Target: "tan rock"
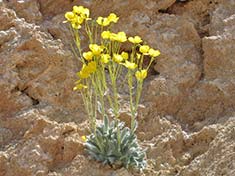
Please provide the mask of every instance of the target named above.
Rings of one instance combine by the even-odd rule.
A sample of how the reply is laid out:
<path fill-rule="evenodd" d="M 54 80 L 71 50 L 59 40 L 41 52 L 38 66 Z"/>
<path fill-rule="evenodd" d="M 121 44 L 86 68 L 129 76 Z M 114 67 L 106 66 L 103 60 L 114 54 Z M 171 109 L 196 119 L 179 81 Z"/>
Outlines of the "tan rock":
<path fill-rule="evenodd" d="M 179 175 L 185 176 L 198 175 L 206 175 L 210 176 L 215 175 L 221 176 L 219 175 L 234 175 L 235 173 L 235 167 L 234 162 L 235 156 L 234 149 L 235 145 L 233 141 L 234 141 L 234 135 L 235 123 L 234 118 L 232 118 L 222 126 L 218 128 L 218 135 L 216 135 L 215 139 L 211 142 L 210 147 L 209 147 L 207 152 L 193 160 L 190 164 L 181 171 Z"/>
<path fill-rule="evenodd" d="M 8 1 L 7 6 L 10 8 L 14 9 L 17 14 L 20 18 L 24 18 L 27 22 L 34 23 L 40 23 L 42 20 L 42 16 L 40 10 L 40 6 L 38 1 L 26 0 L 20 0 L 22 1 L 14 0 L 10 0 L 12 1 Z"/>
<path fill-rule="evenodd" d="M 1 99 L 0 100 L 1 109 L 0 116 L 10 116 L 16 112 L 23 108 L 28 108 L 41 102 L 54 105 L 59 105 L 63 104 L 69 108 L 75 110 L 80 104 L 78 96 L 72 91 L 75 79 L 75 72 L 77 67 L 76 62 L 73 58 L 71 52 L 65 50 L 61 41 L 55 40 L 49 35 L 44 32 L 40 31 L 39 27 L 17 18 L 12 10 L 1 7 L 1 17 L 9 18 L 5 24 L 5 18 L 1 18 L 1 22 L 6 26 L 1 26 L 3 30 L 0 34 L 1 44 L 1 60 L 2 68 L 0 72 L 1 75 L 0 80 Z"/>

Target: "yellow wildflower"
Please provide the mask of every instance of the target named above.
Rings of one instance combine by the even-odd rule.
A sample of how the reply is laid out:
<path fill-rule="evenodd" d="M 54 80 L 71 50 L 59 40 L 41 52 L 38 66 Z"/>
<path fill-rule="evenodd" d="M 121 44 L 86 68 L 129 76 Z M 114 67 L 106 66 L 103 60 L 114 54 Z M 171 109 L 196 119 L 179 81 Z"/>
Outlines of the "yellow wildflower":
<path fill-rule="evenodd" d="M 121 55 L 122 56 L 124 60 L 128 60 L 128 53 L 126 52 L 122 52 Z"/>
<path fill-rule="evenodd" d="M 110 22 L 112 22 L 117 23 L 117 22 L 119 18 L 118 16 L 117 18 L 117 15 L 113 13 L 110 13 L 108 17 L 107 17 Z"/>
<path fill-rule="evenodd" d="M 92 60 L 93 54 L 91 51 L 87 51 L 89 52 L 84 52 L 83 55 L 84 58 L 88 61 Z"/>
<path fill-rule="evenodd" d="M 129 37 L 128 39 L 131 43 L 138 44 L 142 42 L 142 40 L 139 36 L 135 36 L 133 37 Z"/>
<path fill-rule="evenodd" d="M 87 141 L 87 137 L 84 135 L 82 136 L 81 137 L 82 141 L 85 142 Z"/>
<path fill-rule="evenodd" d="M 138 81 L 141 81 L 147 77 L 147 70 L 145 69 L 138 71 L 135 73 L 135 75 Z"/>
<path fill-rule="evenodd" d="M 80 83 L 76 85 L 73 89 L 74 91 L 84 89 L 88 88 L 87 87 L 86 85 Z"/>
<path fill-rule="evenodd" d="M 136 68 L 137 66 L 137 64 L 135 63 L 130 62 L 126 60 L 125 63 L 121 64 L 123 65 L 127 68 L 132 70 Z"/>
<path fill-rule="evenodd" d="M 109 59 L 112 57 L 108 54 L 101 54 L 101 63 L 104 63 L 105 64 L 109 62 Z"/>
<path fill-rule="evenodd" d="M 92 62 L 89 62 L 87 66 L 88 68 L 89 73 L 92 73 L 96 71 L 97 65 L 95 61 L 90 61 Z"/>
<path fill-rule="evenodd" d="M 83 6 L 73 6 L 73 13 L 74 13 L 81 16 L 84 20 L 85 19 L 89 18 L 90 13 L 88 8 L 84 8 Z"/>
<path fill-rule="evenodd" d="M 148 54 L 150 47 L 147 45 L 142 45 L 141 47 L 140 45 L 139 51 L 145 55 L 149 55 Z"/>
<path fill-rule="evenodd" d="M 75 15 L 75 16 L 72 21 L 72 23 L 75 23 L 82 24 L 84 20 L 82 17 Z"/>
<path fill-rule="evenodd" d="M 71 21 L 75 18 L 75 14 L 72 12 L 66 12 L 65 14 L 65 18 L 69 21 Z"/>
<path fill-rule="evenodd" d="M 117 34 L 113 33 L 111 33 L 110 38 L 110 40 L 114 40 L 120 42 L 125 42 L 127 39 L 125 32 L 118 32 Z"/>
<path fill-rule="evenodd" d="M 71 23 L 73 28 L 78 30 L 79 28 L 80 30 L 81 26 L 78 22 L 73 22 Z"/>
<path fill-rule="evenodd" d="M 84 79 L 89 77 L 90 76 L 90 72 L 88 66 L 85 64 L 83 64 L 82 69 L 76 74 L 82 79 Z"/>
<path fill-rule="evenodd" d="M 93 54 L 97 56 L 98 55 L 100 55 L 103 50 L 103 47 L 96 44 L 90 44 L 89 47 Z"/>
<path fill-rule="evenodd" d="M 149 48 L 149 52 L 148 52 L 151 57 L 156 57 L 160 55 L 160 51 L 159 50 L 155 50 L 151 48 L 150 50 Z"/>
<path fill-rule="evenodd" d="M 103 26 L 107 26 L 111 23 L 110 22 L 108 18 L 98 17 L 96 21 L 99 25 Z"/>
<path fill-rule="evenodd" d="M 109 31 L 103 31 L 101 34 L 102 38 L 105 39 L 109 39 L 111 34 L 111 32 Z"/>
<path fill-rule="evenodd" d="M 110 33 L 110 37 L 109 37 L 111 41 L 113 41 L 117 39 L 117 34 L 113 33 Z"/>
<path fill-rule="evenodd" d="M 119 54 L 114 54 L 113 56 L 113 60 L 118 63 L 122 62 L 123 61 L 123 57 Z"/>
<path fill-rule="evenodd" d="M 127 40 L 127 38 L 125 32 L 118 32 L 117 35 L 117 41 L 122 42 L 128 41 Z"/>
<path fill-rule="evenodd" d="M 139 59 L 141 58 L 141 54 L 137 53 L 136 55 L 138 60 Z"/>
<path fill-rule="evenodd" d="M 88 78 L 90 76 L 90 72 L 89 74 L 88 70 L 82 70 L 77 73 L 77 75 L 82 79 Z"/>
<path fill-rule="evenodd" d="M 86 64 L 83 64 L 83 66 L 81 70 L 82 71 L 80 71 L 76 74 L 82 79 L 88 78 L 90 75 L 92 73 L 96 71 L 97 65 L 95 61 L 93 61 L 89 62 L 86 66 Z"/>

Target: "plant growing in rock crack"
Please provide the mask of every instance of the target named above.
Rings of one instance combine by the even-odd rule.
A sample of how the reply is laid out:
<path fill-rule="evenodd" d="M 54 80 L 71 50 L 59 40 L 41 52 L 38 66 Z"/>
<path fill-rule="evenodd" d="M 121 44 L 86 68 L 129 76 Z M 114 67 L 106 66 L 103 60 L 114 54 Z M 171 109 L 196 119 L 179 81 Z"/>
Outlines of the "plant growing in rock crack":
<path fill-rule="evenodd" d="M 118 22 L 119 18 L 116 14 L 110 13 L 108 17 L 99 17 L 94 21 L 90 16 L 90 10 L 81 6 L 74 6 L 72 12 L 66 12 L 65 17 L 70 24 L 70 28 L 74 37 L 76 48 L 73 48 L 74 52 L 82 63 L 82 68 L 77 73 L 78 79 L 73 90 L 78 90 L 83 100 L 85 108 L 87 112 L 90 125 L 90 136 L 84 137 L 87 152 L 91 157 L 106 164 L 125 166 L 126 168 L 133 167 L 137 168 L 141 170 L 146 167 L 145 154 L 143 149 L 139 146 L 135 132 L 137 128 L 137 110 L 141 95 L 144 80 L 147 76 L 147 72 L 155 58 L 160 55 L 159 51 L 149 47 L 147 44 L 143 44 L 142 40 L 139 36 L 127 37 L 125 32 L 121 31 L 116 33 L 112 31 L 113 24 Z M 117 80 L 122 80 L 122 84 L 127 84 L 129 88 L 129 103 L 131 118 L 131 123 L 130 128 L 124 126 L 124 123 L 119 120 L 121 104 L 119 100 L 119 94 L 123 88 Z M 85 52 L 82 48 L 81 36 L 87 36 L 88 40 L 86 44 L 90 49 Z M 121 50 L 122 43 L 128 43 L 132 45 L 130 53 Z M 103 121 L 101 125 L 97 125 L 96 120 L 99 113 L 103 117 Z M 148 65 L 143 64 L 144 60 L 148 60 Z M 125 76 L 121 76 L 123 72 L 127 72 Z"/>

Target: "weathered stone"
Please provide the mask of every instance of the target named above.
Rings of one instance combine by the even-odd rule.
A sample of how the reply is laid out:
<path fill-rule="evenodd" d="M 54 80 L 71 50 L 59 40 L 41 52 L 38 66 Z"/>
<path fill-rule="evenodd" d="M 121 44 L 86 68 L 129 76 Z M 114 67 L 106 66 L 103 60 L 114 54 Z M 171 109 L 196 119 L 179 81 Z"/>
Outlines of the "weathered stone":
<path fill-rule="evenodd" d="M 24 18 L 27 22 L 34 23 L 40 23 L 42 20 L 42 16 L 40 12 L 40 6 L 38 1 L 36 0 L 10 0 L 12 1 L 8 1 L 7 6 L 15 10 L 15 11 L 20 18 Z"/>
<path fill-rule="evenodd" d="M 139 126 L 137 133 L 141 146 L 147 148 L 148 167 L 144 172 L 145 176 L 162 175 L 167 176 L 234 175 L 235 169 L 233 162 L 235 158 L 234 153 L 234 134 L 235 90 L 234 40 L 235 32 L 234 0 L 193 0 L 189 1 L 163 0 L 146 0 L 140 1 L 132 0 L 76 1 L 13 0 L 1 2 L 0 13 L 0 111 L 0 150 L 0 175 L 13 176 L 29 176 L 37 175 L 64 176 L 79 175 L 83 176 L 139 175 L 123 169 L 117 170 L 90 160 L 84 152 L 84 147 L 80 139 L 80 135 L 86 135 L 88 124 L 85 120 L 84 109 L 81 104 L 81 100 L 72 90 L 75 74 L 78 64 L 73 57 L 69 48 L 72 40 L 66 24 L 62 24 L 65 11 L 70 11 L 73 5 L 83 5 L 90 8 L 92 17 L 105 16 L 112 12 L 117 13 L 120 18 L 119 24 L 115 26 L 114 31 L 126 31 L 128 36 L 139 35 L 151 46 L 161 51 L 161 55 L 150 70 L 144 86 L 142 104 L 138 118 Z M 124 100 L 121 117 L 129 126 L 131 118 L 128 114 L 128 103 Z M 129 51 L 129 47 L 125 45 L 122 49 Z M 79 124 L 61 122 L 74 122 L 83 122 Z"/>
<path fill-rule="evenodd" d="M 235 145 L 233 141 L 234 141 L 234 137 L 235 123 L 234 118 L 232 118 L 222 126 L 218 128 L 218 133 L 215 138 L 210 144 L 210 146 L 207 151 L 202 155 L 196 158 L 187 166 L 181 171 L 179 175 L 185 176 L 198 175 L 206 175 L 210 176 L 219 175 L 217 176 L 224 175 L 234 175 L 235 173 L 235 167 L 234 163 L 235 155 L 234 151 Z"/>
<path fill-rule="evenodd" d="M 61 103 L 65 105 L 62 109 L 66 106 L 74 110 L 78 107 L 79 99 L 77 95 L 72 93 L 72 89 L 75 81 L 75 72 L 77 68 L 76 62 L 73 58 L 71 52 L 64 50 L 63 45 L 60 40 L 54 40 L 51 36 L 44 32 L 40 31 L 39 27 L 17 18 L 11 10 L 1 7 L 1 14 L 6 16 L 8 19 L 7 23 L 2 27 L 3 31 L 0 33 L 1 37 L 1 56 L 0 56 L 2 68 L 0 72 L 0 80 L 1 97 L 0 101 L 1 109 L 0 116 L 10 116 L 16 112 L 23 108 L 27 108 L 40 103 L 46 103 L 54 105 L 56 104 L 60 106 Z M 2 19 L 1 23 L 4 23 L 5 18 L 0 18 Z"/>

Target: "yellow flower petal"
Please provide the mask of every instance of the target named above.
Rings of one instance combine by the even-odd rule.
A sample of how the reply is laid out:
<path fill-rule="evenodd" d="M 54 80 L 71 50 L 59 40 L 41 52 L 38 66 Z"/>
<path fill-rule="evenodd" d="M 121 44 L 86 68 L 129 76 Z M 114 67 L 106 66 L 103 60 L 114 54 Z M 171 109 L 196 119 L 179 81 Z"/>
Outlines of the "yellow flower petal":
<path fill-rule="evenodd" d="M 75 23 L 82 24 L 84 20 L 82 17 L 76 15 L 73 19 L 72 22 L 73 23 Z"/>
<path fill-rule="evenodd" d="M 108 18 L 98 17 L 96 21 L 99 25 L 104 26 L 108 26 L 110 24 L 110 20 L 109 22 Z"/>
<path fill-rule="evenodd" d="M 109 39 L 111 34 L 111 32 L 109 31 L 103 31 L 101 34 L 102 38 L 105 39 Z"/>
<path fill-rule="evenodd" d="M 71 21 L 75 18 L 75 14 L 72 12 L 66 12 L 65 14 L 65 18 L 69 21 Z"/>
<path fill-rule="evenodd" d="M 81 84 L 77 84 L 73 89 L 74 91 L 84 89 L 88 88 L 87 87 L 86 85 L 79 83 Z"/>
<path fill-rule="evenodd" d="M 83 19 L 89 18 L 90 13 L 88 8 L 84 8 L 83 6 L 73 6 L 73 13 L 74 13 L 81 16 Z"/>
<path fill-rule="evenodd" d="M 80 70 L 82 71 L 78 72 L 78 76 L 82 79 L 85 79 L 89 77 L 90 75 L 90 73 L 85 71 Z"/>
<path fill-rule="evenodd" d="M 118 54 L 114 54 L 113 56 L 113 60 L 118 63 L 122 62 L 123 61 L 123 57 L 122 56 Z"/>
<path fill-rule="evenodd" d="M 81 26 L 79 23 L 75 22 L 76 23 L 72 22 L 72 26 L 73 28 L 78 30 L 79 28 L 80 30 Z"/>
<path fill-rule="evenodd" d="M 82 141 L 85 142 L 87 141 L 87 137 L 84 135 L 82 136 L 81 137 Z"/>
<path fill-rule="evenodd" d="M 150 47 L 147 45 L 142 45 L 141 47 L 140 45 L 139 51 L 145 55 L 149 55 L 148 54 Z"/>
<path fill-rule="evenodd" d="M 122 42 L 128 41 L 127 40 L 127 38 L 125 32 L 118 32 L 117 37 L 117 41 Z"/>
<path fill-rule="evenodd" d="M 127 38 L 125 32 L 118 32 L 117 34 L 113 33 L 110 34 L 110 40 L 114 41 L 123 42 L 127 41 Z"/>
<path fill-rule="evenodd" d="M 126 52 L 122 52 L 121 55 L 122 56 L 124 60 L 128 60 L 128 53 Z"/>
<path fill-rule="evenodd" d="M 142 69 L 144 70 L 137 71 L 135 74 L 137 80 L 140 81 L 141 81 L 147 77 L 147 70 L 146 69 Z"/>
<path fill-rule="evenodd" d="M 92 60 L 93 56 L 93 53 L 90 51 L 86 52 L 84 52 L 83 55 L 84 58 L 88 61 Z"/>
<path fill-rule="evenodd" d="M 88 63 L 87 68 L 88 66 L 88 71 L 91 73 L 95 72 L 97 67 L 97 65 L 95 61 L 92 61 Z"/>
<path fill-rule="evenodd" d="M 90 72 L 88 66 L 85 64 L 83 64 L 82 68 L 77 74 L 77 76 L 81 78 L 82 79 L 88 78 L 90 76 Z"/>
<path fill-rule="evenodd" d="M 119 18 L 118 16 L 117 18 L 117 15 L 113 13 L 110 13 L 109 17 L 108 15 L 108 20 L 111 22 L 117 23 L 117 22 Z"/>
<path fill-rule="evenodd" d="M 134 36 L 136 37 L 129 37 L 128 39 L 131 43 L 136 44 L 138 44 L 142 42 L 142 39 L 138 36 Z"/>
<path fill-rule="evenodd" d="M 155 50 L 151 48 L 150 50 L 149 48 L 149 55 L 152 57 L 156 57 L 160 55 L 160 51 L 159 50 Z"/>
<path fill-rule="evenodd" d="M 102 54 L 101 57 L 101 63 L 104 63 L 105 64 L 109 62 L 109 59 L 112 57 L 108 54 Z"/>
<path fill-rule="evenodd" d="M 98 55 L 100 55 L 103 50 L 103 47 L 96 44 L 90 44 L 89 47 L 93 54 L 97 56 Z"/>
<path fill-rule="evenodd" d="M 130 62 L 126 60 L 125 63 L 121 64 L 123 65 L 127 68 L 132 70 L 136 68 L 137 66 L 137 64 L 135 63 Z"/>

